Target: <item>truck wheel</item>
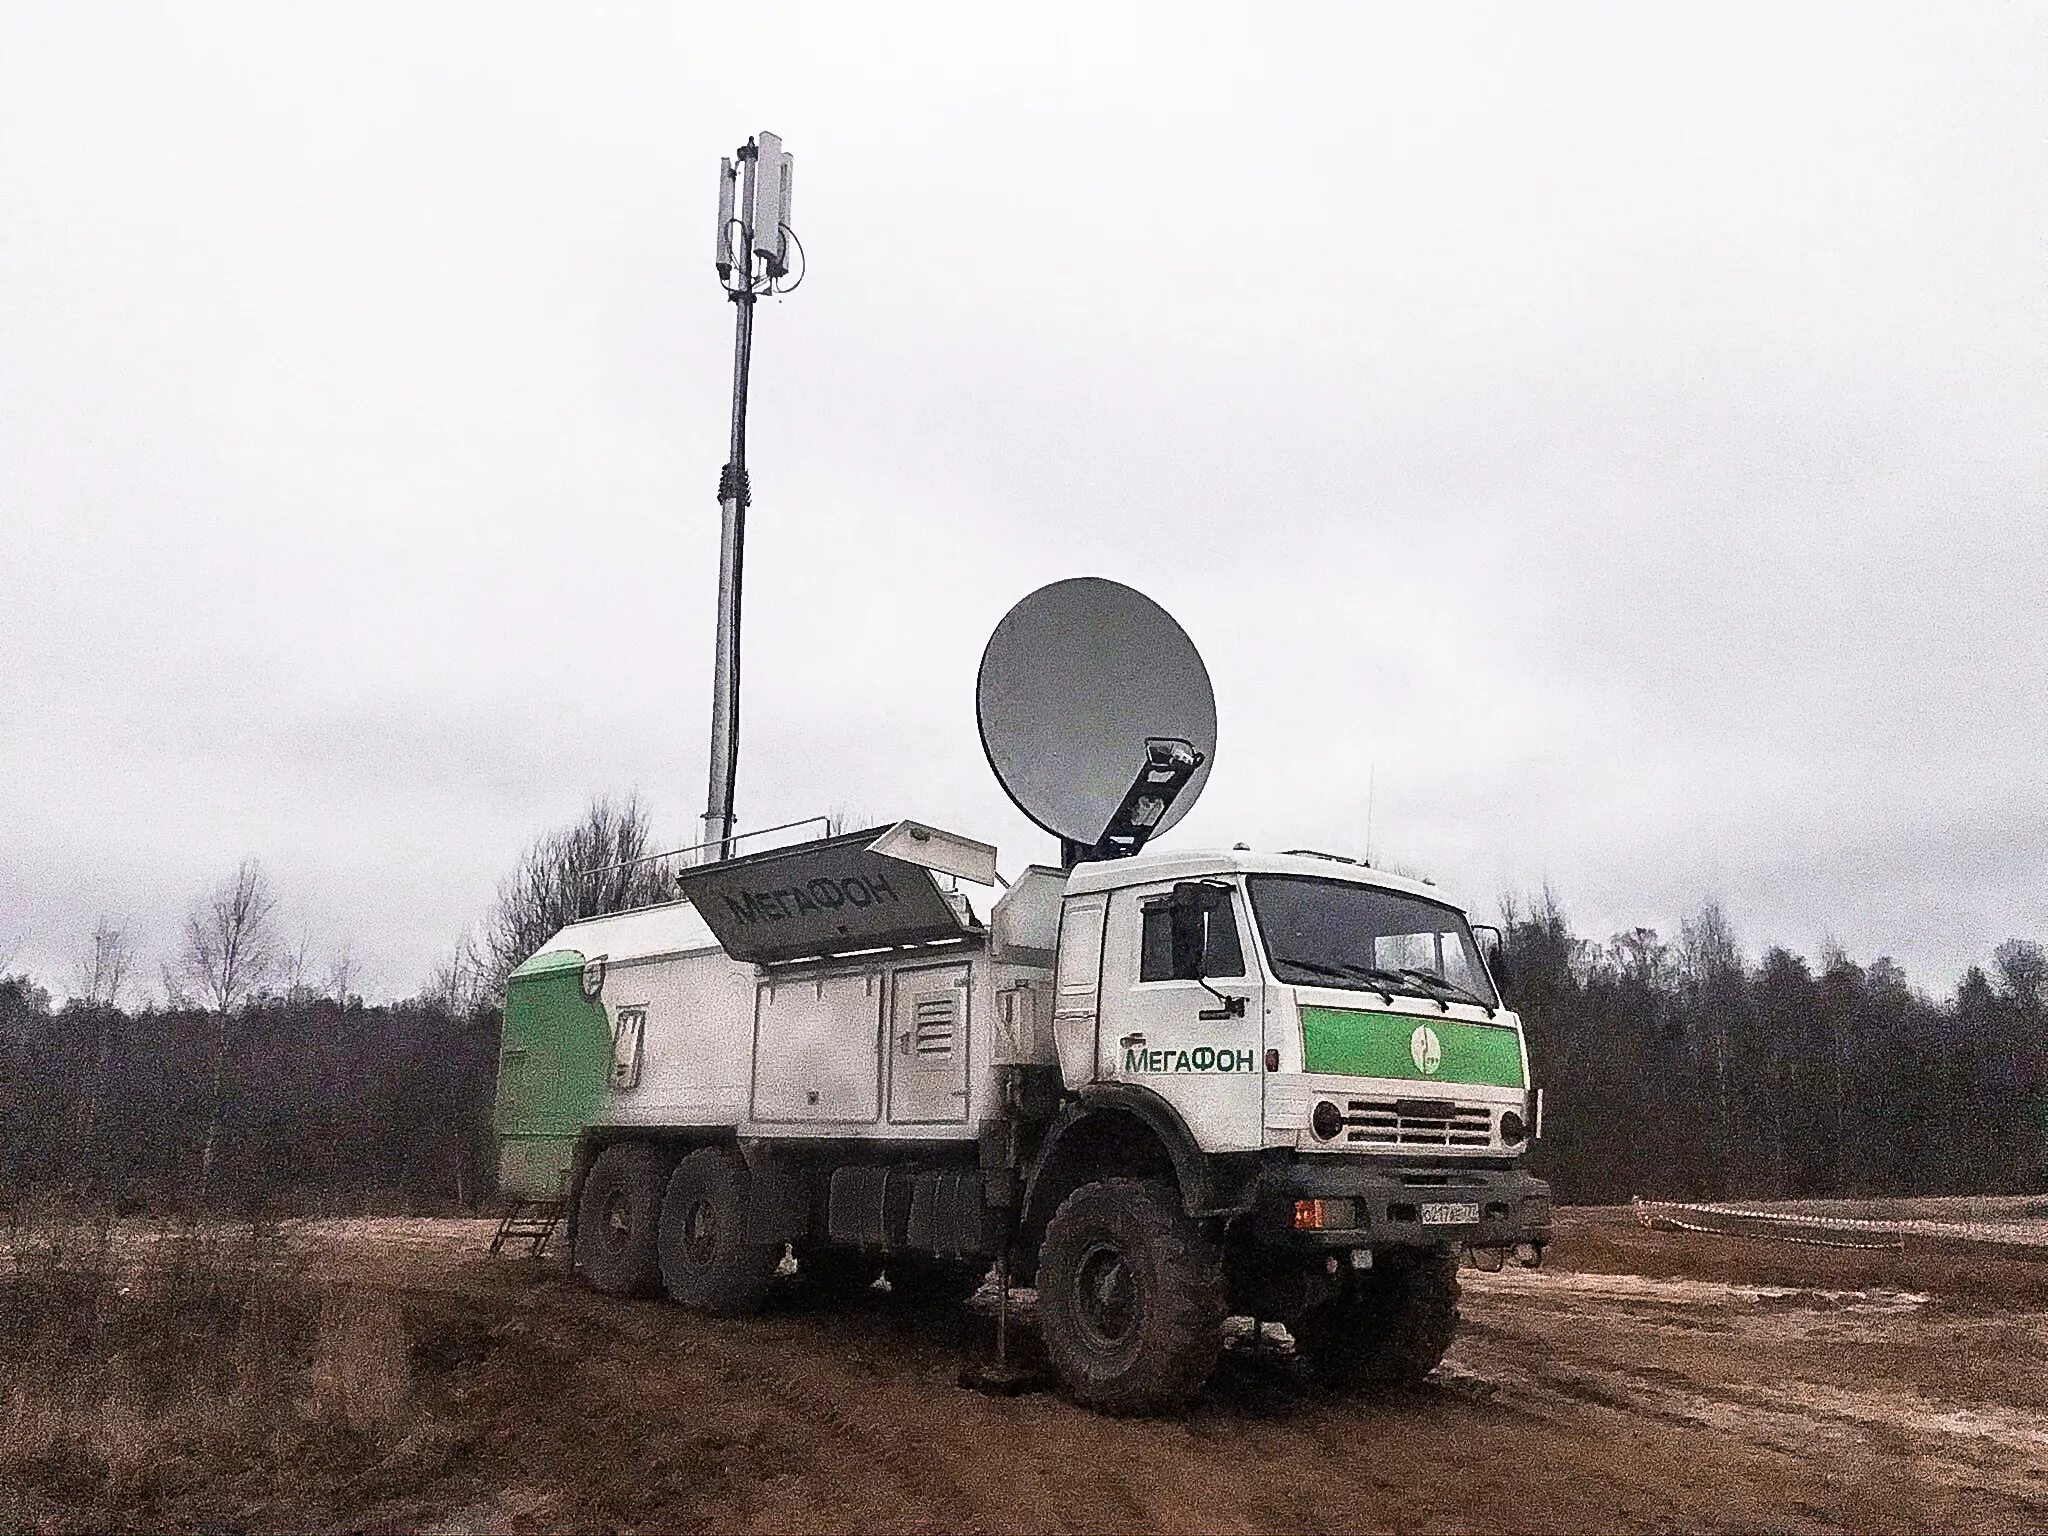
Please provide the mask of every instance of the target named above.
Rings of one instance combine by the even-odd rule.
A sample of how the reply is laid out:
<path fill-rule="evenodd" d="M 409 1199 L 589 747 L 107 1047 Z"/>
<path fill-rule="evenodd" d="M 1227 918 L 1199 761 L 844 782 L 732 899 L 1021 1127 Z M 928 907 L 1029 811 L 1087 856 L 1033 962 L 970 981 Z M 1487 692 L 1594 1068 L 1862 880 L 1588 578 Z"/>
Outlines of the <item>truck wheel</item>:
<path fill-rule="evenodd" d="M 800 1246 L 797 1251 L 797 1280 L 802 1286 L 820 1296 L 832 1299 L 849 1299 L 865 1293 L 881 1275 L 883 1265 L 879 1256 L 851 1248 L 826 1246 L 820 1247 Z"/>
<path fill-rule="evenodd" d="M 1084 1185 L 1063 1202 L 1048 1225 L 1037 1265 L 1040 1326 L 1049 1357 L 1076 1399 L 1111 1414 L 1157 1413 L 1177 1408 L 1198 1390 L 1214 1368 L 1221 1346 L 1225 1308 L 1221 1257 L 1215 1243 L 1184 1213 L 1173 1189 L 1161 1181 L 1117 1178 Z"/>
<path fill-rule="evenodd" d="M 886 1271 L 892 1295 L 915 1304 L 957 1305 L 971 1298 L 979 1289 L 990 1270 L 986 1260 L 959 1260 L 918 1253 L 903 1253 L 888 1258 Z"/>
<path fill-rule="evenodd" d="M 585 1173 L 577 1211 L 574 1263 L 596 1290 L 613 1295 L 653 1294 L 659 1283 L 655 1240 L 661 1204 L 663 1166 L 657 1149 L 644 1143 L 617 1143 L 603 1150 Z"/>
<path fill-rule="evenodd" d="M 1312 1377 L 1323 1386 L 1340 1391 L 1356 1391 L 1377 1386 L 1419 1383 L 1437 1366 L 1453 1340 L 1459 1318 L 1457 1255 L 1446 1251 L 1395 1250 L 1381 1255 L 1372 1270 L 1352 1272 L 1347 1287 L 1331 1300 L 1308 1311 L 1291 1330 Z"/>
<path fill-rule="evenodd" d="M 658 1241 L 660 1278 L 672 1298 L 685 1306 L 725 1316 L 757 1310 L 779 1265 L 782 1244 L 753 1242 L 748 1233 L 749 1179 L 744 1162 L 728 1148 L 710 1147 L 691 1153 L 674 1169 L 661 1204 Z"/>

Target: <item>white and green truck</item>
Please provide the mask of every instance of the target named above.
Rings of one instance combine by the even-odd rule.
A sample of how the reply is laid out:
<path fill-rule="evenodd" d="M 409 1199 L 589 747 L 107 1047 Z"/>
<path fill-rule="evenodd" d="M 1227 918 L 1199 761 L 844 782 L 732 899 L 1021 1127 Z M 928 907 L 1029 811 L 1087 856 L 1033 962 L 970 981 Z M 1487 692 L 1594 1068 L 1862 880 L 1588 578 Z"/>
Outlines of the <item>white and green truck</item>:
<path fill-rule="evenodd" d="M 1503 1004 L 1465 914 L 1428 884 L 1310 851 L 1149 852 L 1028 869 L 981 915 L 961 886 L 996 882 L 994 848 L 910 821 L 684 869 L 677 900 L 565 926 L 509 980 L 498 1107 L 504 1190 L 566 1203 L 572 1263 L 600 1291 L 667 1294 L 686 1306 L 732 1314 L 757 1308 L 787 1255 L 800 1282 L 831 1293 L 887 1282 L 908 1297 L 964 1300 L 998 1260 L 1036 1295 L 1049 1360 L 1075 1398 L 1110 1412 L 1166 1411 L 1196 1393 L 1217 1361 L 1229 1316 L 1284 1321 L 1313 1377 L 1337 1389 L 1419 1379 L 1435 1367 L 1454 1336 L 1460 1257 L 1538 1264 L 1551 1233 L 1548 1187 L 1523 1168 L 1538 1116 L 1520 1022 Z"/>

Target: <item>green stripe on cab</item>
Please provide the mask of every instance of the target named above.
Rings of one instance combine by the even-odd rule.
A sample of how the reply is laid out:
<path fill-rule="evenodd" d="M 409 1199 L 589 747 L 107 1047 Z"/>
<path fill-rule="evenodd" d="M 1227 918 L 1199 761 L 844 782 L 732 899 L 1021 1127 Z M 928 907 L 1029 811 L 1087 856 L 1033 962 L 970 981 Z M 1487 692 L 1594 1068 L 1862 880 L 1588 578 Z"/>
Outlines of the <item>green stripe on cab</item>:
<path fill-rule="evenodd" d="M 1522 1088 L 1526 1083 L 1520 1036 L 1513 1028 L 1457 1020 L 1351 1009 L 1305 1007 L 1301 1009 L 1305 1070 L 1311 1073 L 1452 1083 L 1480 1084 Z M 1426 1037 L 1417 1048 L 1417 1032 L 1426 1029 L 1436 1038 L 1437 1050 L 1429 1050 Z"/>

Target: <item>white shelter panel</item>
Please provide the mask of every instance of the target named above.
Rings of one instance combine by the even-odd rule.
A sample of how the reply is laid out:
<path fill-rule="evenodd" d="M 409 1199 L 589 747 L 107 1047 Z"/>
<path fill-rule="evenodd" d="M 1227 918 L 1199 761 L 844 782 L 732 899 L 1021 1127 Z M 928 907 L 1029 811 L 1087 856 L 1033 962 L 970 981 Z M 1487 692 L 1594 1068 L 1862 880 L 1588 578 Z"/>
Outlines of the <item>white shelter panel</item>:
<path fill-rule="evenodd" d="M 877 1122 L 881 1111 L 882 1011 L 887 987 L 880 971 L 773 979 L 758 984 L 755 1022 L 752 1119 L 761 1122 L 857 1125 Z"/>

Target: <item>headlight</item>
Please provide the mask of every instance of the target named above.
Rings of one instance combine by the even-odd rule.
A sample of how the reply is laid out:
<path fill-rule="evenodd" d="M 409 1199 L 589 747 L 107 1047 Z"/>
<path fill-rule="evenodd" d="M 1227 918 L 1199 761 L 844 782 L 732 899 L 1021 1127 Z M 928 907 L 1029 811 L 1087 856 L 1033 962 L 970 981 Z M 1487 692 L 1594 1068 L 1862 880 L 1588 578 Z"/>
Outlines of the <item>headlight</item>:
<path fill-rule="evenodd" d="M 1343 1115 L 1334 1103 L 1324 1100 L 1317 1103 L 1311 1116 L 1311 1129 L 1320 1140 L 1329 1141 L 1338 1136 L 1343 1130 Z"/>
<path fill-rule="evenodd" d="M 1526 1126 L 1521 1114 L 1509 1109 L 1500 1116 L 1499 1131 L 1502 1142 L 1509 1146 L 1519 1145 L 1526 1137 Z"/>

